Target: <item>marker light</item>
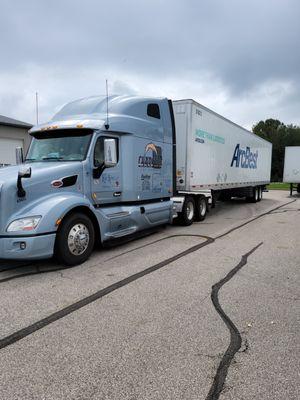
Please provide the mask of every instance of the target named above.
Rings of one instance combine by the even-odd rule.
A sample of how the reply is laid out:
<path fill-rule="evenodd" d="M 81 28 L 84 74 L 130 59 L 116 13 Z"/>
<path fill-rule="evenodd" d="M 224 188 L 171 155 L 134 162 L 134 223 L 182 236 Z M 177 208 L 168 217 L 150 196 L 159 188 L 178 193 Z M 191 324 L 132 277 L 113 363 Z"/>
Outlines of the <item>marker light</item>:
<path fill-rule="evenodd" d="M 33 231 L 37 226 L 41 218 L 41 216 L 31 216 L 33 217 L 28 217 L 20 219 L 15 220 L 11 223 L 9 225 L 7 229 L 7 232 L 27 231 Z"/>

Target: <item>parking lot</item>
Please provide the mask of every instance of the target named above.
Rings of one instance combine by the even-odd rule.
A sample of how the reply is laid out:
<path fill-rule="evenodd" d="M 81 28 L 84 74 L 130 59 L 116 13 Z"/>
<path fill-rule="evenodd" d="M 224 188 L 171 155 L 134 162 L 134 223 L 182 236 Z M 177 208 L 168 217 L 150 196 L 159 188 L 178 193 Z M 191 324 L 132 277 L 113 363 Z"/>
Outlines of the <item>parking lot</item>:
<path fill-rule="evenodd" d="M 168 226 L 140 239 L 108 249 L 97 249 L 85 264 L 71 268 L 64 268 L 51 261 L 16 263 L 0 260 L 0 398 L 4 400 L 22 399 L 173 399 L 299 399 L 299 299 L 300 198 L 295 195 L 291 198 L 286 191 L 272 191 L 265 193 L 263 201 L 253 204 L 239 200 L 216 204 L 204 222 L 194 223 L 191 227 Z"/>

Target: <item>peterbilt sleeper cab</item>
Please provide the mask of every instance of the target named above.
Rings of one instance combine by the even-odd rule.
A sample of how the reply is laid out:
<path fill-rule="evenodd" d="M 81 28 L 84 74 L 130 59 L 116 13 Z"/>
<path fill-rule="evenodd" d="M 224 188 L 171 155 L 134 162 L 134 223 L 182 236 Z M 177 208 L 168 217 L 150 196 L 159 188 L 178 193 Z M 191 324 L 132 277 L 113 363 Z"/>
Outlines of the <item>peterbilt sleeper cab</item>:
<path fill-rule="evenodd" d="M 89 257 L 96 242 L 102 243 L 136 233 L 141 230 L 172 222 L 172 181 L 173 129 L 170 111 L 171 105 L 167 99 L 157 99 L 128 96 L 112 96 L 108 98 L 109 116 L 106 112 L 107 99 L 103 97 L 93 97 L 79 100 L 68 104 L 48 123 L 36 126 L 30 130 L 32 141 L 23 165 L 4 168 L 0 172 L 0 258 L 11 259 L 40 259 L 55 256 L 62 264 L 73 265 L 81 263 Z"/>

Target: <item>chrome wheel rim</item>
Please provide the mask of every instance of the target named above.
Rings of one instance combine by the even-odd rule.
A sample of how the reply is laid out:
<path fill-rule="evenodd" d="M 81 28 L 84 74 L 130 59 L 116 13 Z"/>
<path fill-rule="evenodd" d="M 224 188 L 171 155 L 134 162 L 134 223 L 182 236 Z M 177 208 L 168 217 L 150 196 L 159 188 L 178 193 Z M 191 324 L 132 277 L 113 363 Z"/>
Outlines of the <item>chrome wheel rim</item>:
<path fill-rule="evenodd" d="M 206 202 L 203 198 L 202 200 L 201 198 L 199 206 L 200 208 L 200 215 L 203 217 L 205 215 L 206 211 Z"/>
<path fill-rule="evenodd" d="M 70 252 L 74 255 L 78 256 L 82 254 L 87 250 L 89 243 L 90 238 L 88 229 L 84 224 L 80 223 L 78 223 L 71 228 L 69 233 L 68 236 L 68 248 Z"/>
<path fill-rule="evenodd" d="M 187 216 L 188 220 L 192 220 L 194 216 L 194 204 L 192 202 L 188 202 L 187 205 L 186 209 L 187 211 Z"/>

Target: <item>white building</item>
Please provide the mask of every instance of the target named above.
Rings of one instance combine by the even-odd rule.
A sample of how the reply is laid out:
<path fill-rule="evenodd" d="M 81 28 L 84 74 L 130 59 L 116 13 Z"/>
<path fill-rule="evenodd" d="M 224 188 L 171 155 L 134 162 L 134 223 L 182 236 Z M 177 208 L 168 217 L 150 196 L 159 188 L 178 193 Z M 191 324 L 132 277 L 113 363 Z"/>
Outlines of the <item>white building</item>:
<path fill-rule="evenodd" d="M 24 122 L 0 115 L 0 166 L 12 165 L 16 163 L 15 149 L 19 146 L 23 148 L 24 154 L 25 155 L 27 151 L 31 139 L 28 132 L 32 125 Z"/>

